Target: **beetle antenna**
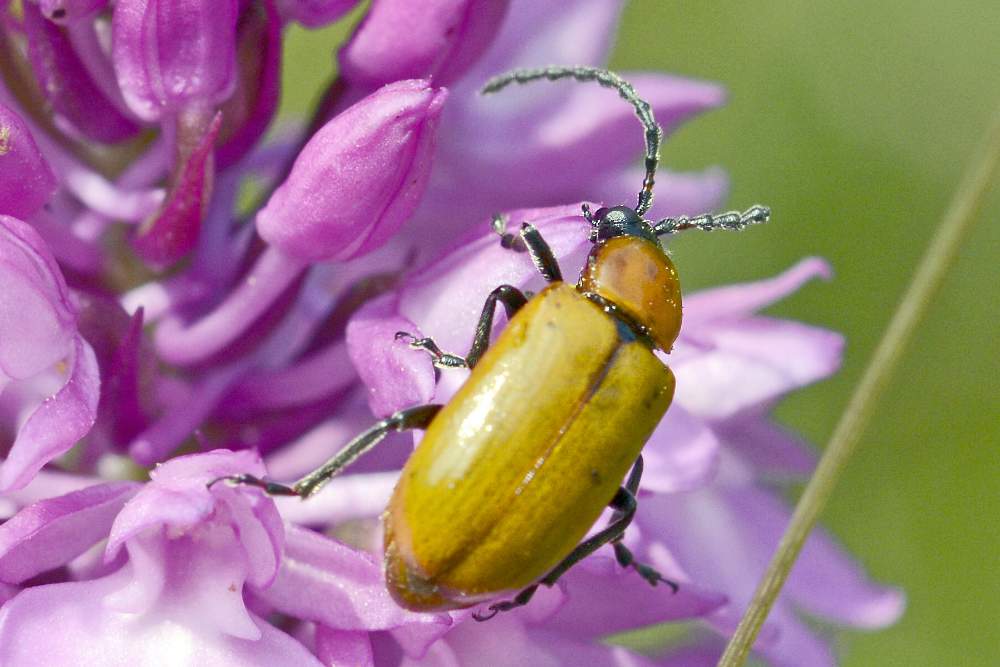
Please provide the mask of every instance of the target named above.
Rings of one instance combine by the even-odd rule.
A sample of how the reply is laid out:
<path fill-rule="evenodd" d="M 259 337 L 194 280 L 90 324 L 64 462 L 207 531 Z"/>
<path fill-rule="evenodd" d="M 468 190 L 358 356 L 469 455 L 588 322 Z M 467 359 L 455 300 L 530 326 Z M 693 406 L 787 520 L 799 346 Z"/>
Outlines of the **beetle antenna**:
<path fill-rule="evenodd" d="M 645 129 L 645 174 L 635 210 L 641 218 L 649 209 L 653 198 L 654 178 L 659 159 L 659 152 L 662 130 L 655 120 L 649 103 L 639 97 L 632 85 L 613 72 L 603 69 L 585 66 L 548 66 L 548 67 L 529 69 L 517 69 L 490 79 L 483 87 L 482 94 L 497 92 L 512 83 L 522 84 L 541 79 L 553 81 L 566 78 L 570 78 L 580 81 L 594 81 L 603 86 L 617 90 L 620 96 L 633 106 L 638 117 Z"/>
<path fill-rule="evenodd" d="M 658 235 L 666 235 L 694 228 L 706 231 L 724 230 L 731 231 L 741 230 L 751 225 L 767 222 L 770 216 L 770 210 L 767 206 L 755 205 L 743 212 L 733 211 L 717 215 L 705 214 L 693 217 L 683 216 L 675 218 L 664 218 L 653 225 L 653 232 Z"/>

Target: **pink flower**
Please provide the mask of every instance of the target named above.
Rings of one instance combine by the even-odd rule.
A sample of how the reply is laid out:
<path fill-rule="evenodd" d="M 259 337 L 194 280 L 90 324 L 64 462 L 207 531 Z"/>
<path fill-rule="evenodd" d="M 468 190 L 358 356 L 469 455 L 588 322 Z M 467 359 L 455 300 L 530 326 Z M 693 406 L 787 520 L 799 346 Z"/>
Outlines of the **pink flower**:
<path fill-rule="evenodd" d="M 221 476 L 248 471 L 264 474 L 258 458 L 248 452 L 219 451 L 173 459 L 153 472 L 149 484 L 116 483 L 93 486 L 31 505 L 0 527 L 0 581 L 17 585 L 50 568 L 72 562 L 105 537 L 103 573 L 26 589 L 0 610 L 0 649 L 5 665 L 90 663 L 117 664 L 230 665 L 322 664 L 301 643 L 262 619 L 269 609 L 319 623 L 325 652 L 350 650 L 367 643 L 367 633 L 378 630 L 399 631 L 416 647 L 433 640 L 448 621 L 402 611 L 391 602 L 373 560 L 314 533 L 283 524 L 271 500 L 255 490 L 208 483 Z"/>

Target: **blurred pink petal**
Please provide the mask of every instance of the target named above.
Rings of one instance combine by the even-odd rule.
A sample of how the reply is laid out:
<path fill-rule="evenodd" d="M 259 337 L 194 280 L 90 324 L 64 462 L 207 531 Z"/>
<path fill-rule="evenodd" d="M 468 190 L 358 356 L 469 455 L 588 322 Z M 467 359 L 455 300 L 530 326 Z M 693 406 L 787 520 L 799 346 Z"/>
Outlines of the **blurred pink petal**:
<path fill-rule="evenodd" d="M 761 317 L 728 322 L 719 321 L 703 329 L 685 328 L 675 347 L 677 359 L 670 363 L 677 379 L 676 403 L 698 416 L 712 420 L 724 419 L 761 404 L 773 401 L 788 392 L 829 376 L 839 368 L 843 343 L 840 334 L 795 322 Z M 693 343 L 702 348 L 698 353 L 689 352 L 684 348 Z"/>
<path fill-rule="evenodd" d="M 488 48 L 506 13 L 508 0 L 425 0 L 418 4 L 403 0 L 375 0 L 370 10 L 339 54 L 340 69 L 343 77 L 351 84 L 370 89 L 402 79 L 431 78 L 439 85 L 446 85 L 461 74 Z"/>

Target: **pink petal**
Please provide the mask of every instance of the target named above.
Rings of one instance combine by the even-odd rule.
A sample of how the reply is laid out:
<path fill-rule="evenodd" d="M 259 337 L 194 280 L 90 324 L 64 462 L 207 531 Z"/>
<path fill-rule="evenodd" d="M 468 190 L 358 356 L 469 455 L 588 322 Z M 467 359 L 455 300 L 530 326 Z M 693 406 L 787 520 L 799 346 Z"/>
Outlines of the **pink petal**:
<path fill-rule="evenodd" d="M 39 150 L 28 126 L 13 110 L 0 103 L 0 215 L 27 218 L 43 206 L 57 187 L 55 176 Z"/>
<path fill-rule="evenodd" d="M 38 0 L 38 6 L 45 17 L 54 22 L 71 24 L 83 19 L 90 17 L 95 13 L 103 9 L 107 4 L 107 0 Z"/>
<path fill-rule="evenodd" d="M 333 479 L 306 503 L 297 498 L 276 498 L 275 502 L 283 518 L 288 521 L 303 525 L 333 525 L 357 519 L 378 517 L 385 509 L 398 479 L 398 471 L 348 474 Z"/>
<path fill-rule="evenodd" d="M 261 598 L 281 612 L 303 619 L 311 620 L 337 630 L 366 631 L 394 629 L 403 626 L 416 625 L 440 635 L 451 624 L 447 616 L 438 614 L 418 614 L 404 610 L 394 603 L 386 590 L 381 569 L 372 557 L 312 531 L 288 525 L 286 529 L 286 550 L 277 579 L 270 587 L 259 592 Z"/>
<path fill-rule="evenodd" d="M 434 88 L 425 80 L 405 80 L 385 86 L 336 116 L 317 132 L 299 154 L 286 181 L 278 188 L 257 216 L 257 229 L 262 238 L 286 254 L 306 261 L 346 260 L 372 251 L 383 245 L 411 214 L 424 192 L 434 150 L 436 126 L 447 93 L 442 89 Z"/>
<path fill-rule="evenodd" d="M 119 142 L 137 134 L 141 129 L 139 125 L 119 111 L 118 107 L 105 94 L 95 81 L 77 52 L 66 30 L 46 19 L 35 5 L 29 2 L 24 4 L 24 27 L 29 40 L 28 51 L 32 67 L 41 89 L 55 112 L 63 116 L 87 138 L 106 143 Z"/>
<path fill-rule="evenodd" d="M 45 571 L 67 563 L 106 537 L 114 519 L 123 505 L 142 486 L 132 482 L 111 482 L 90 487 L 61 496 L 40 501 L 23 509 L 0 527 L 0 580 L 11 583 L 20 583 Z"/>
<path fill-rule="evenodd" d="M 203 3 L 198 0 L 119 0 L 115 5 L 112 28 L 112 56 L 119 84 L 130 108 L 145 121 L 156 122 L 164 113 L 172 115 L 188 104 L 201 104 L 209 107 L 223 101 L 231 94 L 235 80 L 237 0 L 217 0 L 211 3 Z"/>
<path fill-rule="evenodd" d="M 430 355 L 424 351 L 411 349 L 406 340 L 396 340 L 395 333 L 403 331 L 417 337 L 422 337 L 421 330 L 412 322 L 396 313 L 396 296 L 389 294 L 368 303 L 351 318 L 346 330 L 346 340 L 354 367 L 368 389 L 368 401 L 373 414 L 382 418 L 403 408 L 429 402 L 434 395 L 435 374 Z"/>
<path fill-rule="evenodd" d="M 316 629 L 316 654 L 326 667 L 374 667 L 374 661 L 371 643 L 367 632 L 359 632 L 335 630 L 319 624 Z"/>
<path fill-rule="evenodd" d="M 258 588 L 265 588 L 271 584 L 278 574 L 284 546 L 284 524 L 272 499 L 258 494 L 251 495 L 243 493 L 238 489 L 222 486 L 214 493 L 227 507 L 231 515 L 230 519 L 238 536 L 248 564 L 248 583 Z"/>
<path fill-rule="evenodd" d="M 445 85 L 458 76 L 489 46 L 507 10 L 507 0 L 425 0 L 418 4 L 403 0 L 381 0 L 373 5 L 348 42 L 340 51 L 339 58 L 341 75 L 351 84 L 370 89 L 398 80 L 414 78 L 432 78 L 440 85 Z"/>
<path fill-rule="evenodd" d="M 221 484 L 209 489 L 207 484 L 219 478 L 237 474 L 265 475 L 265 471 L 259 457 L 252 451 L 233 452 L 226 450 L 216 450 L 211 452 L 177 457 L 160 465 L 151 472 L 152 481 L 127 503 L 114 522 L 106 552 L 109 560 L 127 540 L 151 527 L 166 526 L 183 530 L 206 520 L 213 514 L 217 500 L 215 493 L 258 493 L 250 488 L 228 489 Z"/>
<path fill-rule="evenodd" d="M 511 0 L 510 8 L 493 45 L 462 80 L 464 85 L 476 91 L 490 76 L 519 67 L 536 67 L 556 63 L 569 63 L 585 65 L 599 65 L 607 61 L 623 4 L 620 0 L 575 0 L 571 2 L 541 3 L 530 0 Z"/>
<path fill-rule="evenodd" d="M 62 388 L 54 395 L 46 399 L 29 417 L 19 430 L 7 458 L 0 467 L 0 488 L 10 490 L 24 487 L 45 464 L 67 451 L 90 430 L 96 420 L 100 388 L 99 370 L 94 352 L 79 335 L 74 344 L 75 349 L 69 376 Z"/>
<path fill-rule="evenodd" d="M 739 453 L 740 457 L 749 462 L 764 479 L 779 479 L 788 478 L 801 479 L 811 473 L 816 463 L 816 455 L 814 449 L 802 439 L 760 414 L 757 414 L 715 425 L 715 429 L 725 441 L 726 446 Z"/>
<path fill-rule="evenodd" d="M 664 217 L 680 215 L 694 215 L 718 210 L 729 191 L 729 177 L 722 168 L 711 167 L 699 172 L 675 172 L 661 168 L 657 174 L 653 208 L 648 217 L 655 220 Z M 593 198 L 610 202 L 624 202 L 629 205 L 634 205 L 638 188 L 635 184 L 643 182 L 644 170 L 637 165 L 608 174 L 602 175 L 590 188 Z M 685 300 L 685 319 L 690 308 Z"/>
<path fill-rule="evenodd" d="M 713 477 L 718 467 L 720 443 L 717 437 L 703 421 L 691 415 L 681 405 L 673 404 L 648 441 L 642 451 L 645 466 L 641 488 L 645 491 L 668 493 L 701 487 Z"/>
<path fill-rule="evenodd" d="M 0 214 L 0 284 L 4 285 L 0 293 L 0 379 L 25 379 L 40 373 L 71 353 L 76 332 L 76 310 L 71 302 L 65 281 L 55 260 L 44 241 L 32 227 L 13 217 Z"/>
<path fill-rule="evenodd" d="M 691 295 L 685 299 L 685 328 L 694 329 L 703 324 L 717 319 L 745 317 L 795 292 L 812 279 L 819 277 L 828 280 L 832 275 L 829 265 L 821 258 L 812 257 L 803 260 L 776 277 L 765 280 L 704 290 Z"/>
<path fill-rule="evenodd" d="M 0 655 L 4 655 L 4 665 L 11 667 L 46 665 L 101 665 L 112 666 L 168 664 L 180 667 L 230 667 L 287 665 L 320 666 L 319 662 L 303 645 L 259 618 L 252 618 L 260 632 L 260 639 L 250 640 L 219 633 L 208 633 L 183 615 L 184 609 L 178 610 L 178 616 L 146 617 L 119 611 L 108 605 L 107 599 L 128 582 L 127 568 L 102 579 L 40 586 L 24 591 L 0 609 Z"/>
<path fill-rule="evenodd" d="M 216 153 L 217 166 L 221 170 L 236 163 L 255 147 L 267 129 L 277 110 L 281 83 L 281 22 L 272 0 L 251 4 L 243 11 L 237 24 L 238 72 L 236 88 L 233 94 L 221 108 L 224 120 Z"/>
<path fill-rule="evenodd" d="M 713 326 L 687 332 L 677 343 L 671 364 L 677 380 L 675 401 L 703 419 L 720 420 L 775 400 L 783 394 L 829 376 L 840 367 L 843 339 L 839 334 L 791 321 L 756 317 L 752 319 L 732 322 L 717 321 Z M 686 349 L 692 342 L 704 348 L 697 353 Z"/>
<path fill-rule="evenodd" d="M 815 530 L 809 538 L 786 584 L 786 595 L 800 609 L 816 616 L 849 626 L 868 629 L 878 629 L 895 623 L 903 613 L 906 597 L 900 590 L 875 584 L 869 580 L 856 562 L 824 530 Z M 757 539 L 764 545 L 776 545 L 785 526 L 790 518 L 790 510 L 775 497 L 762 491 L 745 489 L 728 492 L 729 501 L 743 513 L 754 517 L 758 527 Z"/>
<path fill-rule="evenodd" d="M 498 285 L 509 284 L 522 289 L 538 289 L 545 284 L 526 252 L 517 252 L 503 247 L 485 220 L 456 242 L 441 258 L 407 280 L 399 298 L 400 313 L 415 323 L 425 335 L 430 336 L 446 351 L 464 354 L 468 349 L 486 297 Z M 583 258 L 589 250 L 589 226 L 582 218 L 579 205 L 519 210 L 509 212 L 509 230 L 516 233 L 522 222 L 530 222 L 538 228 L 563 266 L 564 273 L 569 277 L 583 264 Z M 503 322 L 502 308 L 498 307 L 497 322 Z"/>
<path fill-rule="evenodd" d="M 559 632 L 581 639 L 594 639 L 663 622 L 699 618 L 717 609 L 727 601 L 724 596 L 687 582 L 682 582 L 679 592 L 675 593 L 665 584 L 652 586 L 631 569 L 622 569 L 611 555 L 598 554 L 588 560 L 588 567 L 577 567 L 569 571 L 562 580 L 566 589 L 567 603 L 543 625 L 545 630 Z"/>

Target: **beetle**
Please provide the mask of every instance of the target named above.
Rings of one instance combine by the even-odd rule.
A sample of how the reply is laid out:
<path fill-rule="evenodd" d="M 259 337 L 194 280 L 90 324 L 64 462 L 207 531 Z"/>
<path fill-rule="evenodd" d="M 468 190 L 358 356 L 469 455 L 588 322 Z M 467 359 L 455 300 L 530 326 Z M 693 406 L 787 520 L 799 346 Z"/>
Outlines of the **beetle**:
<path fill-rule="evenodd" d="M 612 545 L 619 564 L 632 568 L 653 585 L 678 586 L 635 558 L 621 540 L 635 513 L 642 468 L 641 449 L 671 404 L 675 382 L 671 372 L 654 351 L 669 352 L 681 328 L 682 304 L 678 273 L 658 237 L 687 229 L 739 229 L 769 219 L 769 209 L 759 205 L 742 212 L 647 221 L 643 216 L 651 206 L 661 133 L 648 103 L 640 99 L 631 85 L 611 71 L 587 67 L 550 67 L 509 72 L 487 82 L 483 92 L 495 92 L 510 84 L 569 78 L 614 88 L 635 110 L 645 130 L 645 174 L 636 205 L 582 211 L 592 227 L 592 248 L 577 284 L 565 283 L 558 262 L 536 227 L 524 222 L 517 235 L 507 232 L 505 218 L 495 215 L 492 225 L 506 248 L 527 252 L 548 285 L 531 299 L 512 285 L 497 286 L 487 298 L 466 357 L 443 352 L 432 340 L 400 332 L 395 336 L 432 355 L 436 368 L 468 367 L 471 375 L 448 403 L 402 409 L 356 437 L 320 468 L 289 486 L 245 475 L 224 479 L 260 487 L 272 494 L 308 497 L 393 430 L 424 429 L 425 435 L 403 469 L 384 516 L 385 579 L 389 591 L 398 603 L 411 610 L 432 611 L 469 607 L 506 595 L 512 598 L 492 604 L 480 620 L 527 603 L 540 585 L 551 586 L 572 566 L 605 544 Z M 509 321 L 493 345 L 490 340 L 497 305 L 503 305 Z M 608 526 L 583 539 L 608 505 L 614 510 Z"/>

